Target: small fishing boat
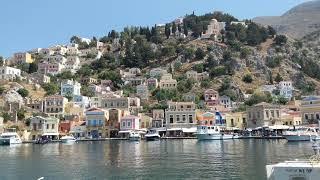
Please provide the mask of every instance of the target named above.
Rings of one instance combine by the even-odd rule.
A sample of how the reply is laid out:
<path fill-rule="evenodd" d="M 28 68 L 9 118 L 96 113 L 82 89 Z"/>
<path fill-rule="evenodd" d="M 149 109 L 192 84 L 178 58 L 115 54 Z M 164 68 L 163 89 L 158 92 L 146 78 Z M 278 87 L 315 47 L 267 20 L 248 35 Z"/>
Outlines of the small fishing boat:
<path fill-rule="evenodd" d="M 52 141 L 46 136 L 43 136 L 41 137 L 34 142 L 34 144 L 46 144 Z"/>
<path fill-rule="evenodd" d="M 160 136 L 158 132 L 155 130 L 151 129 L 150 131 L 149 129 L 145 135 L 145 139 L 148 141 L 153 141 L 160 140 Z"/>
<path fill-rule="evenodd" d="M 141 138 L 141 136 L 139 132 L 135 131 L 130 131 L 129 136 L 129 140 L 132 141 L 139 141 Z"/>
<path fill-rule="evenodd" d="M 7 129 L 6 129 L 4 133 L 1 134 L 0 139 L 0 145 L 9 145 L 18 144 L 22 144 L 22 141 L 20 137 L 17 133 L 15 128 L 9 128 Z"/>
<path fill-rule="evenodd" d="M 197 132 L 195 135 L 197 136 L 198 140 L 222 140 L 235 139 L 239 139 L 239 135 L 235 133 L 230 133 L 228 134 L 224 132 L 225 128 L 222 126 L 215 126 L 199 125 L 201 126 L 197 126 Z"/>
<path fill-rule="evenodd" d="M 60 138 L 61 142 L 64 143 L 72 143 L 76 142 L 76 138 L 75 137 L 71 135 L 66 135 L 68 136 L 64 136 Z"/>

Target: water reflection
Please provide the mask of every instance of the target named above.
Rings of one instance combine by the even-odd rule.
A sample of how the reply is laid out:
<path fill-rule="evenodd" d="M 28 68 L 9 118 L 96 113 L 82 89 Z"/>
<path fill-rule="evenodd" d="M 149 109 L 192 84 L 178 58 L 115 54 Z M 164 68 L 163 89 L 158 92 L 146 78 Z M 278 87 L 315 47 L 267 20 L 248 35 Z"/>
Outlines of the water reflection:
<path fill-rule="evenodd" d="M 265 175 L 265 165 L 271 163 L 287 160 L 307 157 L 313 153 L 311 149 L 312 143 L 308 142 L 304 143 L 288 143 L 284 140 L 273 140 L 269 141 L 261 140 L 241 140 L 219 141 L 175 140 L 163 140 L 152 142 L 109 141 L 101 142 L 81 142 L 70 145 L 57 143 L 41 145 L 24 144 L 19 146 L 9 147 L 0 147 L 0 179 L 35 179 L 42 176 L 46 179 L 119 179 L 127 178 L 132 179 L 150 178 L 159 179 L 238 179 L 262 179 Z"/>

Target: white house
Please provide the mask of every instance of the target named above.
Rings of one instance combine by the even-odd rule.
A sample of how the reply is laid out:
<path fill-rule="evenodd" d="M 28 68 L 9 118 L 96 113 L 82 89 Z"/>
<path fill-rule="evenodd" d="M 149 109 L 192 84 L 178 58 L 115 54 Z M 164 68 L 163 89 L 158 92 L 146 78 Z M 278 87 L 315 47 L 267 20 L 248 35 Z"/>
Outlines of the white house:
<path fill-rule="evenodd" d="M 17 77 L 21 77 L 21 70 L 19 69 L 14 68 L 6 66 L 1 66 L 0 69 L 0 79 L 5 80 L 13 80 L 17 78 Z"/>
<path fill-rule="evenodd" d="M 81 93 L 80 95 L 81 84 L 76 81 L 71 80 L 67 80 L 62 82 L 61 83 L 61 95 L 64 96 L 68 94 L 73 95 L 79 95 L 80 97 Z"/>
<path fill-rule="evenodd" d="M 73 102 L 77 105 L 78 105 L 82 108 L 86 108 L 90 107 L 90 98 L 86 96 L 78 95 L 74 95 L 73 100 Z"/>
<path fill-rule="evenodd" d="M 136 86 L 136 92 L 139 97 L 144 100 L 147 100 L 149 95 L 149 93 L 148 86 L 144 84 L 143 84 Z"/>
<path fill-rule="evenodd" d="M 68 56 L 67 58 L 67 62 L 65 64 L 65 70 L 67 70 L 73 73 L 77 73 L 75 72 L 80 69 L 80 60 L 78 56 Z"/>
<path fill-rule="evenodd" d="M 292 81 L 280 81 L 278 87 L 279 85 L 280 96 L 282 96 L 286 98 L 291 99 L 293 95 L 293 92 L 294 88 L 292 84 Z"/>

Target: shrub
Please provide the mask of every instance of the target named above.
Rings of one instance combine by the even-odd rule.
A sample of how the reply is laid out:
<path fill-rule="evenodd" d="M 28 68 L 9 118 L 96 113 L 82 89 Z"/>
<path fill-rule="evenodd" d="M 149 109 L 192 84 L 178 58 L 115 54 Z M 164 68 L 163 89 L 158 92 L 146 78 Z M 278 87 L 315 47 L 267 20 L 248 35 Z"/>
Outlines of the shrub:
<path fill-rule="evenodd" d="M 246 83 L 252 83 L 253 79 L 251 75 L 252 74 L 245 74 L 247 75 L 243 76 L 242 81 Z"/>
<path fill-rule="evenodd" d="M 29 91 L 27 89 L 23 88 L 21 90 L 20 88 L 17 92 L 23 97 L 27 97 L 29 95 Z"/>
<path fill-rule="evenodd" d="M 271 68 L 279 67 L 282 61 L 282 58 L 279 56 L 275 56 L 277 57 L 268 57 L 266 61 L 266 65 Z"/>

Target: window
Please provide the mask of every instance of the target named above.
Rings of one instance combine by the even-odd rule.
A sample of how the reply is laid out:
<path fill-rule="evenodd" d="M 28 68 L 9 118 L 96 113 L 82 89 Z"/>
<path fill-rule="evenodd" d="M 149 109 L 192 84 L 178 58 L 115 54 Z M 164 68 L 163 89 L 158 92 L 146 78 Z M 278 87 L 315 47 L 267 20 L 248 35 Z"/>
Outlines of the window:
<path fill-rule="evenodd" d="M 182 121 L 185 122 L 186 120 L 186 115 L 182 115 Z"/>
<path fill-rule="evenodd" d="M 280 113 L 279 110 L 276 110 L 277 117 L 280 117 Z"/>
<path fill-rule="evenodd" d="M 193 123 L 193 116 L 191 115 L 189 115 L 189 123 Z"/>
<path fill-rule="evenodd" d="M 126 126 L 126 122 L 124 120 L 122 123 L 122 127 L 125 127 Z"/>
<path fill-rule="evenodd" d="M 269 118 L 269 111 L 268 110 L 264 111 L 266 112 L 266 117 Z"/>
<path fill-rule="evenodd" d="M 274 118 L 275 117 L 274 112 L 274 110 L 271 110 L 271 117 Z"/>
<path fill-rule="evenodd" d="M 320 119 L 319 114 L 316 114 L 316 119 L 320 120 L 318 119 Z"/>
<path fill-rule="evenodd" d="M 55 129 L 55 124 L 52 124 L 52 129 Z"/>
<path fill-rule="evenodd" d="M 47 124 L 46 127 L 46 129 L 49 129 L 49 124 Z"/>
<path fill-rule="evenodd" d="M 170 123 L 173 123 L 173 115 L 170 115 L 169 118 Z"/>
<path fill-rule="evenodd" d="M 308 114 L 305 114 L 305 119 L 308 120 Z"/>
<path fill-rule="evenodd" d="M 180 115 L 176 115 L 176 121 L 179 122 L 180 120 Z"/>
<path fill-rule="evenodd" d="M 128 121 L 127 124 L 128 127 L 131 127 L 131 121 Z"/>

